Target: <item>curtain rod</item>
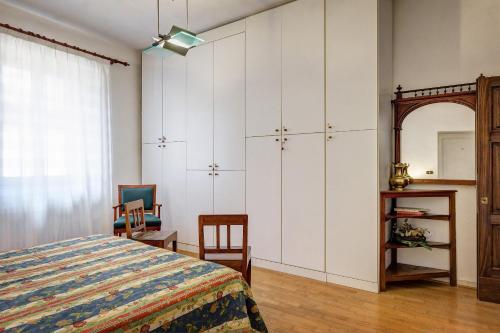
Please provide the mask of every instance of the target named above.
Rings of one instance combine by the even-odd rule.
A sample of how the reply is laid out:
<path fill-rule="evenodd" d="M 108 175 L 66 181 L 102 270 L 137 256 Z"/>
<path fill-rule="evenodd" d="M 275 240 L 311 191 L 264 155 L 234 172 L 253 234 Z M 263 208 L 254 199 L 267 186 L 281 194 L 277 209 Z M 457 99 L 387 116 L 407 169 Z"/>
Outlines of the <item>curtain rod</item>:
<path fill-rule="evenodd" d="M 23 34 L 40 39 L 55 44 L 68 48 L 84 53 L 100 58 L 104 59 L 109 61 L 111 65 L 115 64 L 115 63 L 127 66 L 131 65 L 127 62 L 115 59 L 98 53 L 94 52 L 63 42 L 58 41 L 36 33 L 11 26 L 9 24 L 1 23 L 0 21 L 0 27 L 15 31 L 19 33 Z"/>

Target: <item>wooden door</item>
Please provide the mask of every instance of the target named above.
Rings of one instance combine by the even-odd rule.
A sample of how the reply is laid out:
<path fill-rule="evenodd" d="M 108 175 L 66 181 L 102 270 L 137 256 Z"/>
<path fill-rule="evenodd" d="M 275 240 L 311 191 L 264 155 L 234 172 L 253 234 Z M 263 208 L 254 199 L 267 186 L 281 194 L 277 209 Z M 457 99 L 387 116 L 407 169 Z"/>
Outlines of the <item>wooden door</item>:
<path fill-rule="evenodd" d="M 157 195 L 156 199 L 158 203 L 162 203 L 162 181 L 163 183 L 162 164 L 163 144 L 142 144 L 142 184 L 157 184 Z"/>
<path fill-rule="evenodd" d="M 281 262 L 281 136 L 267 136 L 259 137 L 247 138 L 246 145 L 246 207 L 249 219 L 249 243 L 252 247 L 252 256 L 258 258 L 277 262 Z"/>
<path fill-rule="evenodd" d="M 282 94 L 283 101 L 282 124 L 284 134 L 311 133 L 324 131 L 324 21 L 323 0 L 298 0 L 283 6 L 282 11 L 283 22 L 282 27 Z"/>
<path fill-rule="evenodd" d="M 378 57 L 377 34 L 377 8 L 378 2 L 374 0 L 352 0 L 348 1 L 326 1 L 326 121 L 328 130 L 340 131 L 373 129 L 377 128 L 378 83 L 377 62 Z"/>
<path fill-rule="evenodd" d="M 281 38 L 281 12 L 283 8 L 279 7 L 250 17 L 246 18 L 246 136 L 248 137 L 280 134 L 281 130 Z"/>
<path fill-rule="evenodd" d="M 172 142 L 166 143 L 163 149 L 163 181 L 162 190 L 163 206 L 161 210 L 162 214 L 162 224 L 169 230 L 178 230 L 179 241 L 183 241 L 183 236 L 190 232 L 186 227 L 186 142 Z"/>
<path fill-rule="evenodd" d="M 214 171 L 214 214 L 245 214 L 245 171 Z M 235 226 L 231 228 L 231 246 L 241 246 L 243 231 L 241 226 Z M 227 245 L 226 229 L 221 230 L 221 245 L 223 246 Z"/>
<path fill-rule="evenodd" d="M 142 57 L 142 143 L 157 143 L 162 141 L 162 61 L 161 57 L 153 55 L 143 54 Z"/>
<path fill-rule="evenodd" d="M 214 162 L 219 170 L 244 170 L 245 166 L 245 34 L 239 34 L 219 40 L 214 43 L 214 120 L 213 124 L 214 128 Z"/>
<path fill-rule="evenodd" d="M 478 296 L 480 300 L 500 303 L 500 77 L 479 77 L 478 82 L 477 107 L 477 134 L 478 196 Z"/>
<path fill-rule="evenodd" d="M 186 141 L 186 120 L 187 116 L 186 111 L 186 57 L 175 54 L 173 54 L 168 57 L 164 58 L 163 69 L 163 134 L 167 142 Z"/>
<path fill-rule="evenodd" d="M 213 42 L 191 49 L 187 56 L 187 107 L 188 111 L 187 130 L 187 167 L 191 170 L 209 170 L 213 164 Z"/>
<path fill-rule="evenodd" d="M 187 209 L 185 234 L 179 234 L 180 242 L 189 244 L 190 245 L 198 246 L 198 216 L 202 214 L 213 214 L 213 183 L 214 177 L 212 171 L 199 171 L 187 170 Z M 207 231 L 205 234 L 206 245 L 214 245 L 213 228 L 211 233 Z"/>
<path fill-rule="evenodd" d="M 325 174 L 324 133 L 314 134 L 290 135 L 284 137 L 282 160 L 282 238 L 283 263 L 324 272 L 325 266 L 325 236 L 324 232 L 325 226 Z"/>
<path fill-rule="evenodd" d="M 326 143 L 326 240 L 326 272 L 365 281 L 377 282 L 377 241 L 378 237 L 377 218 L 378 191 L 377 182 L 378 177 L 377 156 L 377 131 L 373 130 L 366 131 L 352 131 L 327 134 Z"/>

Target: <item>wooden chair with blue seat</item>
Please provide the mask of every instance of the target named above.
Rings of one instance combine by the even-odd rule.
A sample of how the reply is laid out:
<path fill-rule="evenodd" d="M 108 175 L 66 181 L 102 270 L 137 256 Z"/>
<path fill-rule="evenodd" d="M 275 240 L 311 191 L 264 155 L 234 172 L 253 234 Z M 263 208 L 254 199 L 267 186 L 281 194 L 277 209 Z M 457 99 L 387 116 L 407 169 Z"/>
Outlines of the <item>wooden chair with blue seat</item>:
<path fill-rule="evenodd" d="M 146 227 L 150 230 L 161 230 L 161 209 L 162 205 L 156 202 L 156 184 L 149 184 L 147 185 L 118 185 L 118 205 L 113 206 L 114 214 L 114 234 L 118 236 L 126 232 L 125 207 L 126 203 L 142 199 L 144 203 L 145 217 Z"/>

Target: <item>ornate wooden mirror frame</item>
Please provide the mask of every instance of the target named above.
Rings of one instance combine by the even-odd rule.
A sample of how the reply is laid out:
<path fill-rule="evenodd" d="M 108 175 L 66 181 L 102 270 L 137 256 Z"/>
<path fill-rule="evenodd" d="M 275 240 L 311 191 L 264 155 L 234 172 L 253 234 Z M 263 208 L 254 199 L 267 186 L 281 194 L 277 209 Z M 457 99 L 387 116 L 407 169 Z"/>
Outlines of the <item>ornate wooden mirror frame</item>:
<path fill-rule="evenodd" d="M 403 91 L 399 84 L 395 93 L 396 97 L 392 102 L 394 107 L 395 152 L 394 157 L 396 163 L 401 162 L 401 132 L 404 119 L 412 112 L 426 105 L 438 103 L 454 103 L 463 105 L 469 107 L 471 110 L 476 111 L 476 82 L 468 83 L 419 89 Z M 454 185 L 475 185 L 477 180 L 447 179 L 413 179 L 411 183 L 418 184 L 431 184 Z"/>

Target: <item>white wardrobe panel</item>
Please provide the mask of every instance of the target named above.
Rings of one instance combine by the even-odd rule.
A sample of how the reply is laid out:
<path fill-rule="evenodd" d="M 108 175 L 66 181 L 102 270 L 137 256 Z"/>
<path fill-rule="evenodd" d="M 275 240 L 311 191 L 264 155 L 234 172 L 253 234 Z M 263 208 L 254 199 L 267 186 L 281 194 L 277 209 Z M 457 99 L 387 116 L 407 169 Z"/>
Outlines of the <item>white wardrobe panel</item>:
<path fill-rule="evenodd" d="M 198 246 L 198 216 L 202 214 L 213 214 L 213 181 L 214 177 L 212 171 L 199 171 L 187 170 L 187 210 L 185 234 L 181 235 L 179 233 L 179 242 L 186 243 L 192 245 Z M 213 227 L 211 232 L 205 232 L 205 239 L 206 245 L 214 245 L 213 232 Z"/>
<path fill-rule="evenodd" d="M 281 128 L 281 12 L 282 8 L 275 8 L 247 18 L 246 23 L 246 137 L 280 134 Z"/>
<path fill-rule="evenodd" d="M 325 181 L 324 174 L 325 168 L 324 133 L 316 134 L 291 135 L 283 137 L 285 141 L 282 156 L 282 239 L 283 263 L 321 271 L 325 270 L 324 264 L 325 244 L 324 239 L 325 211 Z"/>
<path fill-rule="evenodd" d="M 163 149 L 163 187 L 162 196 L 163 200 L 162 215 L 162 226 L 164 226 L 169 230 L 177 230 L 180 241 L 184 235 L 190 233 L 186 226 L 186 142 L 173 142 L 171 143 L 166 143 Z"/>
<path fill-rule="evenodd" d="M 326 122 L 332 126 L 334 131 L 340 131 L 366 129 L 377 129 L 377 106 L 378 101 L 377 62 L 378 57 L 377 48 L 377 0 L 354 0 L 348 1 L 332 0 L 326 2 L 326 91 L 327 109 Z"/>
<path fill-rule="evenodd" d="M 194 48 L 190 50 L 187 56 L 187 104 L 188 112 L 187 135 L 187 165 L 188 169 L 197 170 L 208 170 L 213 161 L 213 44 L 211 43 Z"/>
<path fill-rule="evenodd" d="M 163 180 L 162 173 L 162 159 L 163 151 L 162 144 L 142 144 L 142 184 L 157 184 L 157 197 L 156 199 L 158 203 L 163 203 L 162 192 L 162 184 Z"/>
<path fill-rule="evenodd" d="M 214 214 L 245 214 L 245 171 L 216 171 L 214 174 Z M 242 227 L 234 226 L 231 229 L 231 246 L 241 246 L 242 242 Z M 226 245 L 226 231 L 223 227 L 221 230 L 221 245 Z"/>
<path fill-rule="evenodd" d="M 214 161 L 220 170 L 244 170 L 245 166 L 245 47 L 245 34 L 240 34 L 219 40 L 214 43 Z"/>
<path fill-rule="evenodd" d="M 326 234 L 327 244 L 327 272 L 357 279 L 376 282 L 377 278 L 377 210 L 378 194 L 377 181 L 378 177 L 377 164 L 377 131 L 372 129 L 367 131 L 355 131 L 336 133 L 332 134 L 332 139 L 327 140 L 326 144 L 327 158 L 327 194 L 326 198 L 327 206 Z"/>
<path fill-rule="evenodd" d="M 284 134 L 324 132 L 324 23 L 323 0 L 299 0 L 283 6 L 282 48 L 282 60 L 283 100 L 282 123 Z"/>
<path fill-rule="evenodd" d="M 252 247 L 252 256 L 255 257 L 276 262 L 281 262 L 281 138 L 278 136 L 269 136 L 265 137 L 259 137 L 247 138 L 246 149 L 247 154 L 246 163 L 246 206 L 249 219 L 249 243 Z"/>
<path fill-rule="evenodd" d="M 142 143 L 156 143 L 162 141 L 162 58 L 154 55 L 142 54 Z"/>
<path fill-rule="evenodd" d="M 187 116 L 186 111 L 186 57 L 175 54 L 164 58 L 163 69 L 163 96 L 164 100 L 163 105 L 164 109 L 163 116 L 163 123 L 164 135 L 167 142 L 182 141 L 186 141 L 186 120 Z"/>

